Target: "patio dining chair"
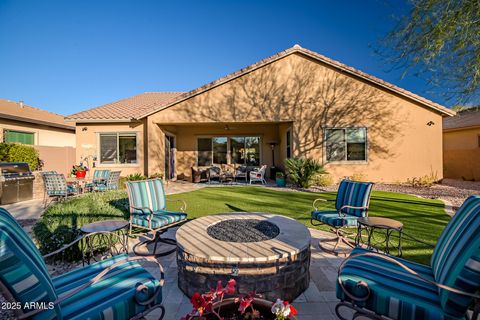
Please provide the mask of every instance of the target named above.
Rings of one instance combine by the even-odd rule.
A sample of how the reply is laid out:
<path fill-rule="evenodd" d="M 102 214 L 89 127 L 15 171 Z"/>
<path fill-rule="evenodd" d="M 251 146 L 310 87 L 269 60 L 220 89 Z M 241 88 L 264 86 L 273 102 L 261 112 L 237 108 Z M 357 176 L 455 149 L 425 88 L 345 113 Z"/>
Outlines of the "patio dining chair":
<path fill-rule="evenodd" d="M 93 190 L 96 185 L 101 184 L 105 184 L 110 174 L 110 170 L 104 169 L 97 170 L 99 169 L 95 170 L 93 175 L 92 182 L 88 183 L 85 184 L 85 188 L 91 191 L 92 190 Z"/>
<path fill-rule="evenodd" d="M 318 202 L 327 200 L 321 198 L 317 199 L 313 202 L 313 210 L 311 214 L 311 221 L 312 225 L 316 226 L 324 224 L 330 226 L 335 233 L 336 237 L 320 241 L 319 245 L 322 250 L 329 253 L 337 255 L 342 254 L 347 254 L 346 252 L 337 250 L 340 243 L 344 243 L 353 248 L 355 244 L 346 236 L 350 235 L 344 229 L 357 227 L 357 218 L 368 216 L 368 210 L 373 183 L 367 182 L 359 182 L 343 179 L 340 184 L 337 193 L 335 204 L 335 210 L 320 210 L 316 205 Z M 327 242 L 333 242 L 335 243 L 332 249 L 321 244 Z"/>
<path fill-rule="evenodd" d="M 101 191 L 118 190 L 119 186 L 119 182 L 121 171 L 110 171 L 107 179 L 102 182 L 99 182 L 95 184 L 93 184 L 93 191 Z"/>
<path fill-rule="evenodd" d="M 76 186 L 71 184 L 68 184 L 63 174 L 53 173 L 43 173 L 42 176 L 44 183 L 44 208 L 46 208 L 49 199 L 59 200 L 60 199 L 65 199 L 69 196 L 77 194 L 78 190 Z"/>
<path fill-rule="evenodd" d="M 252 184 L 252 182 L 261 182 L 262 184 L 266 184 L 265 176 L 267 165 L 263 165 L 257 170 L 253 170 L 249 172 L 249 184 Z"/>
<path fill-rule="evenodd" d="M 355 248 L 339 269 L 336 294 L 340 301 L 336 307 L 337 316 L 341 319 L 346 319 L 342 314 L 343 308 L 353 309 L 356 316 L 363 316 L 373 319 L 397 319 L 401 320 L 414 319 L 466 319 L 468 308 L 473 307 L 473 313 L 470 319 L 478 319 L 480 307 L 480 196 L 470 196 L 463 204 L 447 225 L 438 240 L 429 265 L 424 265 L 360 248 Z"/>
<path fill-rule="evenodd" d="M 35 320 L 54 319 L 140 319 L 153 310 L 161 309 L 160 319 L 162 319 L 165 311 L 162 305 L 162 288 L 164 281 L 164 276 L 162 267 L 155 259 L 142 257 L 129 257 L 125 254 L 95 263 L 83 268 L 79 268 L 59 276 L 52 277 L 48 272 L 44 259 L 59 253 L 70 246 L 78 243 L 79 239 L 72 243 L 54 252 L 43 257 L 29 236 L 9 213 L 0 207 L 0 291 L 7 300 L 20 307 L 13 309 L 17 319 L 31 319 Z M 137 262 L 142 259 L 148 260 L 157 265 L 160 271 L 160 279 L 156 279 Z"/>
<path fill-rule="evenodd" d="M 187 221 L 186 206 L 185 200 L 170 200 L 176 202 L 182 202 L 180 212 L 175 212 L 166 210 L 166 202 L 169 201 L 166 197 L 162 180 L 158 179 L 150 179 L 152 180 L 134 181 L 128 181 L 126 184 L 129 202 L 130 218 L 130 235 L 132 232 L 132 228 L 135 227 L 143 229 L 153 233 L 152 238 L 139 242 L 133 247 L 133 251 L 138 255 L 150 255 L 138 250 L 139 246 L 147 245 L 154 242 L 153 254 L 156 256 L 165 256 L 175 251 L 176 247 L 161 252 L 157 252 L 158 243 L 164 243 L 168 245 L 176 245 L 175 239 L 163 238 L 160 235 L 170 228 Z"/>

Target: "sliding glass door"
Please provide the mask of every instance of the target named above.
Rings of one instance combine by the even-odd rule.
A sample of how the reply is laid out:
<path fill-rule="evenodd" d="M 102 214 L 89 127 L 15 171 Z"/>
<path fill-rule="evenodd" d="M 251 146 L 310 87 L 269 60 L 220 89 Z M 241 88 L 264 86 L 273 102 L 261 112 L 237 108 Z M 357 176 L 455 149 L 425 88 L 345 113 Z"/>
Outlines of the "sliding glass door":
<path fill-rule="evenodd" d="M 235 164 L 251 166 L 259 166 L 261 161 L 260 156 L 260 137 L 256 136 L 234 136 L 230 137 L 206 137 L 198 138 L 197 143 L 197 166 L 209 166 L 215 164 Z"/>

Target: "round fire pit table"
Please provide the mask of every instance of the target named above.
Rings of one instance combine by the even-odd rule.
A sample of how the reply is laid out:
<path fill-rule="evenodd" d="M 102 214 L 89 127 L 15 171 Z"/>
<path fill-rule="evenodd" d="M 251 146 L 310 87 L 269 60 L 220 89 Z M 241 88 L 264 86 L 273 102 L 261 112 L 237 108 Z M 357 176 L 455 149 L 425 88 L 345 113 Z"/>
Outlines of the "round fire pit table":
<path fill-rule="evenodd" d="M 309 284 L 310 246 L 311 235 L 307 228 L 293 219 L 283 216 L 266 213 L 246 212 L 216 214 L 196 219 L 185 224 L 176 232 L 177 248 L 178 280 L 179 287 L 189 298 L 196 292 L 203 293 L 215 288 L 219 279 L 225 284 L 231 278 L 237 280 L 237 292 L 247 294 L 253 292 L 262 295 L 266 300 L 274 301 L 278 298 L 292 302 L 296 297 L 306 290 Z"/>

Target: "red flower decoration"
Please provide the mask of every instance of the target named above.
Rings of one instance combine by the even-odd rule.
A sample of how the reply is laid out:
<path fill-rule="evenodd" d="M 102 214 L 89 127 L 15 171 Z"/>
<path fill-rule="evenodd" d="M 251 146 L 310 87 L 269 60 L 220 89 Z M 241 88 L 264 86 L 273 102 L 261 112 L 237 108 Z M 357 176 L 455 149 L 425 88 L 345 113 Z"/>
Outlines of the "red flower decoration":
<path fill-rule="evenodd" d="M 227 293 L 230 294 L 234 294 L 236 290 L 235 285 L 236 287 L 236 281 L 234 279 L 230 279 L 227 283 L 226 289 L 225 287 Z"/>
<path fill-rule="evenodd" d="M 205 300 L 200 293 L 196 292 L 195 292 L 191 299 L 191 302 L 193 306 L 195 309 L 199 309 L 204 306 L 205 302 Z"/>
<path fill-rule="evenodd" d="M 292 305 L 290 305 L 290 309 L 291 315 L 295 316 L 297 315 L 297 311 L 295 307 Z"/>

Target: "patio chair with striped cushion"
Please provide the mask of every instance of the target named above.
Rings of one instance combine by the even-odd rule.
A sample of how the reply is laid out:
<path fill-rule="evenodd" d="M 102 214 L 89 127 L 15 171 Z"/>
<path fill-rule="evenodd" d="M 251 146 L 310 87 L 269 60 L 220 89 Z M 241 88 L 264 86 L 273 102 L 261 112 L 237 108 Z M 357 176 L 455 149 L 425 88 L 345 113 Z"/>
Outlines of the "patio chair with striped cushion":
<path fill-rule="evenodd" d="M 164 280 L 163 271 L 160 264 L 152 259 L 148 259 L 160 268 L 160 279 L 155 279 L 152 275 L 139 265 L 137 261 L 145 258 L 122 255 L 95 263 L 84 268 L 80 268 L 56 277 L 51 277 L 48 272 L 42 256 L 28 235 L 9 213 L 0 207 L 0 290 L 6 299 L 18 304 L 20 308 L 14 310 L 18 319 L 32 319 L 36 320 L 55 319 L 130 319 L 134 317 L 140 318 L 157 308 L 161 309 L 160 319 L 164 317 L 164 309 L 161 305 L 162 297 L 162 287 Z"/>
<path fill-rule="evenodd" d="M 132 227 L 136 227 L 147 230 L 153 233 L 152 238 L 145 241 L 140 242 L 133 247 L 134 252 L 138 255 L 148 255 L 137 250 L 140 246 L 154 243 L 153 254 L 156 256 L 162 256 L 167 255 L 175 251 L 176 247 L 161 252 L 157 252 L 157 245 L 160 242 L 170 245 L 176 245 L 175 239 L 161 238 L 161 234 L 171 227 L 187 221 L 186 206 L 185 200 L 171 200 L 183 203 L 180 209 L 181 212 L 175 212 L 166 210 L 166 203 L 168 200 L 165 194 L 163 183 L 161 179 L 150 179 L 152 180 L 134 181 L 130 181 L 126 182 L 128 196 L 129 200 L 130 218 L 130 233 L 132 233 Z"/>
<path fill-rule="evenodd" d="M 93 190 L 96 185 L 101 184 L 105 184 L 110 174 L 110 170 L 105 169 L 97 170 L 99 169 L 95 170 L 93 175 L 92 182 L 86 184 L 85 187 L 87 189 L 91 191 L 92 190 Z"/>
<path fill-rule="evenodd" d="M 337 296 L 341 301 L 335 309 L 340 319 L 346 319 L 341 314 L 342 307 L 354 309 L 359 316 L 363 315 L 375 319 L 385 319 L 384 317 L 401 320 L 414 319 L 465 319 L 468 308 L 474 305 L 474 313 L 470 319 L 477 319 L 480 308 L 480 233 L 480 196 L 472 196 L 467 199 L 442 232 L 434 250 L 430 266 L 420 264 L 359 248 L 354 249 L 349 258 L 340 266 L 337 287 Z"/>
<path fill-rule="evenodd" d="M 111 171 L 108 176 L 107 180 L 103 181 L 104 182 L 99 182 L 93 185 L 93 191 L 102 191 L 113 190 L 117 190 L 119 186 L 119 180 L 121 172 L 122 171 Z"/>
<path fill-rule="evenodd" d="M 57 200 L 63 198 L 65 199 L 69 196 L 78 193 L 78 191 L 75 185 L 68 184 L 63 174 L 53 173 L 43 173 L 42 176 L 44 183 L 44 207 L 46 207 L 50 198 L 53 198 Z"/>
<path fill-rule="evenodd" d="M 353 242 L 348 239 L 347 234 L 343 229 L 351 227 L 357 227 L 357 218 L 368 216 L 368 209 L 373 183 L 367 182 L 358 182 L 345 179 L 341 181 L 338 189 L 335 204 L 335 210 L 320 210 L 315 206 L 318 201 L 327 201 L 321 198 L 314 201 L 313 206 L 314 210 L 311 214 L 311 223 L 314 225 L 325 224 L 331 227 L 337 237 L 320 241 L 320 248 L 325 251 L 336 255 L 341 254 L 346 254 L 346 251 L 337 251 L 338 245 L 342 242 L 353 248 L 354 246 Z M 330 249 L 321 244 L 325 242 L 335 242 L 334 248 Z"/>

